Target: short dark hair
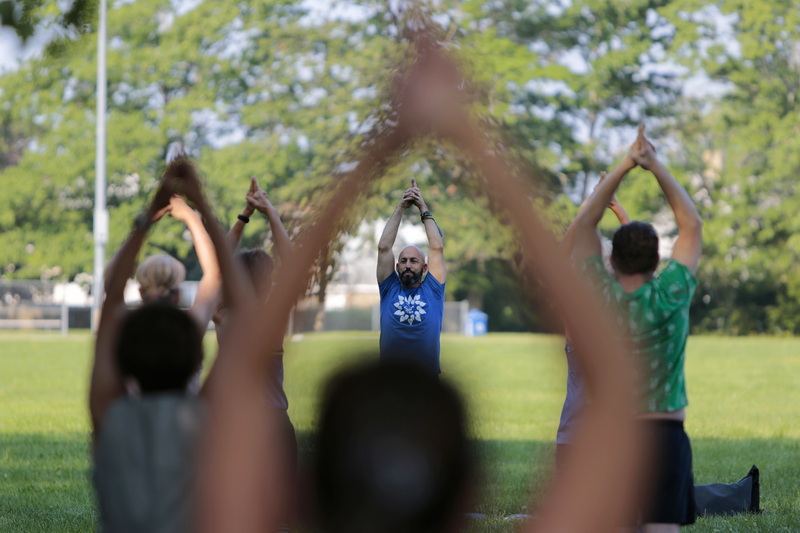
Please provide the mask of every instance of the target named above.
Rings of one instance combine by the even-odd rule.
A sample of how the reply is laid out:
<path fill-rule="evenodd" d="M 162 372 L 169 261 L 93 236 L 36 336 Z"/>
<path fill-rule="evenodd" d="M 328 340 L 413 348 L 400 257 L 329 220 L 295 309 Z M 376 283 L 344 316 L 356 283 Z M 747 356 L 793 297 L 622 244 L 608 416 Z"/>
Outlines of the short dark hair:
<path fill-rule="evenodd" d="M 629 275 L 651 273 L 657 268 L 659 259 L 659 240 L 657 232 L 649 223 L 638 221 L 633 221 L 622 226 L 614 233 L 612 244 L 612 257 L 614 269 L 622 274 Z"/>
<path fill-rule="evenodd" d="M 466 433 L 466 417 L 460 397 L 452 387 L 417 366 L 404 363 L 370 363 L 344 371 L 328 383 L 323 399 L 316 443 L 317 455 L 314 470 L 317 514 L 323 530 L 331 532 L 429 533 L 443 531 L 459 511 L 458 507 L 471 484 L 473 459 Z"/>
<path fill-rule="evenodd" d="M 116 352 L 120 372 L 125 376 L 134 377 L 138 382 L 142 392 L 183 391 L 193 375 L 198 369 L 203 359 L 202 336 L 197 324 L 189 314 L 172 306 L 156 303 L 144 305 L 128 314 L 122 325 Z"/>
<path fill-rule="evenodd" d="M 272 278 L 272 273 L 274 269 L 274 262 L 271 256 L 263 250 L 259 249 L 244 249 L 237 252 L 237 256 L 239 257 L 247 272 L 253 285 L 259 293 L 264 292 L 271 286 Z"/>

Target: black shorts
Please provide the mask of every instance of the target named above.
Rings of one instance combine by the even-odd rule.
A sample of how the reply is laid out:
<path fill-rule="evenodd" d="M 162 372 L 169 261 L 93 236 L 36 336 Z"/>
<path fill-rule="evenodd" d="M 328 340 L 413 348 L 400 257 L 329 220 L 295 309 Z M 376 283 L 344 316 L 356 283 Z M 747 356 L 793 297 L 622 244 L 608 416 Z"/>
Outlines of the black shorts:
<path fill-rule="evenodd" d="M 649 497 L 642 510 L 641 523 L 660 523 L 686 525 L 693 524 L 696 519 L 696 507 L 695 503 L 691 444 L 681 421 L 671 420 L 647 420 L 642 422 L 646 428 L 648 436 L 652 438 L 654 447 L 651 466 L 645 486 Z"/>

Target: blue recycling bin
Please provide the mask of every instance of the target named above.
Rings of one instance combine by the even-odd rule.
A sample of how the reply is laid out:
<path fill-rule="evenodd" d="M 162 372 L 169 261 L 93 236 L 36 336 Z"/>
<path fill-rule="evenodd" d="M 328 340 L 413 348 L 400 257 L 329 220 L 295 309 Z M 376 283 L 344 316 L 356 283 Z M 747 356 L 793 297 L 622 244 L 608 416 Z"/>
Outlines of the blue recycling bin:
<path fill-rule="evenodd" d="M 477 309 L 470 309 L 467 314 L 466 329 L 465 334 L 468 336 L 478 336 L 485 335 L 488 330 L 488 315 L 485 313 Z"/>

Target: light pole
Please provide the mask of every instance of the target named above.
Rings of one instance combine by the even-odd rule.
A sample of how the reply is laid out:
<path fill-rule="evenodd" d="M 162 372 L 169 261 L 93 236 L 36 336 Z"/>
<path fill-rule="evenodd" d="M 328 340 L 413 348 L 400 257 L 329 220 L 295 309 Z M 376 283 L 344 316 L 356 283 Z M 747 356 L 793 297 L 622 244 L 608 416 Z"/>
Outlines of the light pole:
<path fill-rule="evenodd" d="M 93 223 L 94 255 L 93 298 L 92 330 L 96 332 L 104 289 L 105 250 L 108 240 L 108 229 L 109 223 L 106 202 L 106 122 L 107 108 L 106 48 L 107 4 L 106 0 L 99 0 L 98 44 L 97 65 L 97 85 L 96 134 L 96 172 Z"/>

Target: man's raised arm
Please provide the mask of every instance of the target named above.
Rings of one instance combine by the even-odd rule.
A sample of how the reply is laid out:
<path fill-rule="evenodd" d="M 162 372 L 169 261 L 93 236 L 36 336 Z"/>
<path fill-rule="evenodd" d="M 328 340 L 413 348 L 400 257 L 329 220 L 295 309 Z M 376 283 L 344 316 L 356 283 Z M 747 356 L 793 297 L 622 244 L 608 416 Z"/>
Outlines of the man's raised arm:
<path fill-rule="evenodd" d="M 255 189 L 251 189 L 246 196 L 248 204 L 266 216 L 271 230 L 275 253 L 279 260 L 285 260 L 291 252 L 292 247 L 291 240 L 287 231 L 283 225 L 277 210 L 269 200 L 267 193 L 259 186 L 254 178 L 251 179 Z"/>
<path fill-rule="evenodd" d="M 414 204 L 419 208 L 422 221 L 424 225 L 429 246 L 428 263 L 428 272 L 442 284 L 446 282 L 446 265 L 444 257 L 444 247 L 442 234 L 429 209 L 422 197 L 420 189 L 417 187 L 415 179 L 412 178 L 411 197 Z"/>
<path fill-rule="evenodd" d="M 621 224 L 626 224 L 630 222 L 630 219 L 622 205 L 619 202 L 614 195 L 607 206 L 615 215 L 620 223 Z M 574 219 L 565 233 L 565 235 L 561 242 L 562 248 L 571 254 L 573 252 L 575 239 L 575 226 Z M 595 189 L 603 182 L 606 177 L 606 172 L 602 171 L 600 174 L 600 179 Z M 586 202 L 584 201 L 579 208 L 578 215 L 584 209 Z"/>
<path fill-rule="evenodd" d="M 130 235 L 110 261 L 106 273 L 104 288 L 105 297 L 103 301 L 97 334 L 89 388 L 89 407 L 94 438 L 96 438 L 108 407 L 120 396 L 124 394 L 123 378 L 117 366 L 114 356 L 116 339 L 126 309 L 124 302 L 124 289 L 134 270 L 137 256 L 145 239 L 148 229 L 168 211 L 171 192 L 163 180 L 147 210 L 137 217 Z M 96 295 L 97 299 L 104 295 Z"/>
<path fill-rule="evenodd" d="M 246 201 L 245 206 L 230 229 L 226 237 L 229 243 L 231 250 L 236 250 L 240 243 L 245 226 L 249 221 L 256 208 Z M 247 194 L 248 195 L 257 191 L 258 187 L 257 182 L 255 177 L 251 177 L 250 187 Z"/>
<path fill-rule="evenodd" d="M 652 146 L 644 136 L 644 127 L 640 125 L 637 140 L 634 144 L 631 154 L 637 164 L 653 173 L 657 180 L 675 216 L 678 229 L 678 236 L 673 247 L 672 258 L 685 266 L 693 273 L 697 271 L 702 245 L 702 220 L 689 194 L 677 181 L 668 170 L 658 159 Z"/>
<path fill-rule="evenodd" d="M 404 192 L 402 199 L 385 225 L 383 232 L 378 242 L 378 254 L 376 275 L 378 283 L 380 283 L 387 279 L 395 270 L 395 260 L 392 248 L 394 244 L 404 212 L 412 203 L 410 196 L 411 187 Z M 416 184 L 412 178 L 412 187 Z"/>
<path fill-rule="evenodd" d="M 580 264 L 584 259 L 592 255 L 599 255 L 601 251 L 601 245 L 599 236 L 597 232 L 597 226 L 602 218 L 604 211 L 614 197 L 616 191 L 625 175 L 637 165 L 631 155 L 626 155 L 622 162 L 615 167 L 597 186 L 579 211 L 570 229 L 574 232 L 573 256 L 576 264 Z"/>
<path fill-rule="evenodd" d="M 170 200 L 170 215 L 185 224 L 189 230 L 202 271 L 202 276 L 199 282 L 196 295 L 189 312 L 195 319 L 200 327 L 200 331 L 204 333 L 215 310 L 217 297 L 221 284 L 219 266 L 212 242 L 204 226 L 200 215 L 185 203 L 180 196 L 175 195 Z"/>
<path fill-rule="evenodd" d="M 192 162 L 187 159 L 175 165 L 175 172 L 167 176 L 178 180 L 177 184 L 188 201 L 192 202 L 202 218 L 206 232 L 214 248 L 220 270 L 222 298 L 231 314 L 231 322 L 243 322 L 255 311 L 255 303 L 250 286 L 242 282 L 246 277 L 240 264 L 235 260 L 229 241 L 224 234 L 205 197 L 201 183 Z M 206 396 L 213 394 L 214 384 L 220 378 L 215 378 L 219 373 L 218 366 L 229 364 L 228 360 L 235 351 L 227 350 L 224 354 L 222 347 L 200 392 Z"/>

